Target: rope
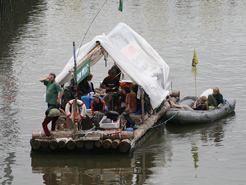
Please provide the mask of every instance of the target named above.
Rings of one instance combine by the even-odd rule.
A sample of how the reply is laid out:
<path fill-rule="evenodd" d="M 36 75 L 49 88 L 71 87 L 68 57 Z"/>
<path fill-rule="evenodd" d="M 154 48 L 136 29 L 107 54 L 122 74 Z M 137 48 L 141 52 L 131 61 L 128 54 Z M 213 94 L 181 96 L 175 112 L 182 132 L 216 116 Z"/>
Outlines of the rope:
<path fill-rule="evenodd" d="M 79 48 L 79 51 L 81 47 L 86 35 L 87 35 L 88 32 L 91 26 L 95 20 L 102 9 L 105 4 L 106 4 L 107 0 L 106 0 L 101 7 L 92 21 L 87 30 L 81 42 L 81 44 Z M 79 53 L 79 52 L 78 50 L 77 57 Z"/>
<path fill-rule="evenodd" d="M 175 117 L 178 113 L 177 111 L 177 113 L 167 120 L 161 123 L 151 127 L 145 128 L 139 128 L 138 126 L 136 127 L 135 125 L 135 128 L 140 129 L 150 129 L 158 127 L 166 123 Z"/>
<path fill-rule="evenodd" d="M 226 99 L 226 103 L 228 103 L 231 108 L 235 108 L 235 106 L 231 105 Z"/>

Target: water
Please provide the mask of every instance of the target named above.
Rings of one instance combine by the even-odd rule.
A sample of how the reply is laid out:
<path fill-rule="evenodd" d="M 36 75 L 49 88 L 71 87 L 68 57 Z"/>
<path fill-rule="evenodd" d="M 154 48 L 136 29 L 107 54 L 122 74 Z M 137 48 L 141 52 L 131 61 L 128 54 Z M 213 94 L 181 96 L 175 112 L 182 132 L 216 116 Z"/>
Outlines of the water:
<path fill-rule="evenodd" d="M 246 2 L 242 0 L 199 0 L 186 0 L 124 1 L 123 13 L 118 11 L 118 1 L 107 0 L 104 6 L 102 1 L 76 0 L 67 1 L 50 0 L 37 2 L 27 9 L 23 9 L 22 14 L 13 18 L 13 25 L 6 21 L 1 25 L 0 44 L 0 87 L 1 91 L 0 108 L 0 148 L 1 152 L 0 161 L 0 181 L 5 184 L 173 184 L 245 184 L 246 179 L 244 172 L 246 161 L 245 137 L 246 127 L 244 123 L 246 94 L 245 85 L 246 31 Z M 197 86 L 196 90 L 198 95 L 208 88 L 218 86 L 226 99 L 237 98 L 237 103 L 235 113 L 213 123 L 198 125 L 175 127 L 171 125 L 164 125 L 158 128 L 131 156 L 114 154 L 85 154 L 81 155 L 73 154 L 32 154 L 29 142 L 33 131 L 42 129 L 41 125 L 46 107 L 43 96 L 46 87 L 38 80 L 47 76 L 50 72 L 59 73 L 72 55 L 72 42 L 76 41 L 76 48 L 89 41 L 98 34 L 109 33 L 118 22 L 124 22 L 146 39 L 170 66 L 170 76 L 173 83 L 173 90 L 181 90 L 181 97 L 195 94 L 194 76 L 191 72 L 191 62 L 195 48 L 199 62 L 196 82 Z M 97 86 L 107 73 L 107 69 L 114 63 L 110 59 L 106 68 L 104 63 L 97 64 L 92 70 L 94 86 Z M 102 6 L 103 7 L 91 26 L 92 21 Z"/>

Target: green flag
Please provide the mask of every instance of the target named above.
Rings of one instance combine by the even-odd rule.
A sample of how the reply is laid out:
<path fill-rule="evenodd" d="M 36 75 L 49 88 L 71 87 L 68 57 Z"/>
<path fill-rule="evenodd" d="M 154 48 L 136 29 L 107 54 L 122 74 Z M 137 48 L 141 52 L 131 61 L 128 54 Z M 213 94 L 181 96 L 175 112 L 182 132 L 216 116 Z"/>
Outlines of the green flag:
<path fill-rule="evenodd" d="M 88 60 L 82 67 L 75 72 L 77 83 L 78 84 L 90 74 L 90 60 Z"/>
<path fill-rule="evenodd" d="M 123 8 L 123 0 L 119 0 L 119 6 L 118 10 L 122 12 Z"/>
<path fill-rule="evenodd" d="M 192 67 L 191 72 L 197 75 L 197 69 L 196 65 L 198 64 L 198 60 L 196 55 L 195 48 L 194 51 L 192 63 Z"/>

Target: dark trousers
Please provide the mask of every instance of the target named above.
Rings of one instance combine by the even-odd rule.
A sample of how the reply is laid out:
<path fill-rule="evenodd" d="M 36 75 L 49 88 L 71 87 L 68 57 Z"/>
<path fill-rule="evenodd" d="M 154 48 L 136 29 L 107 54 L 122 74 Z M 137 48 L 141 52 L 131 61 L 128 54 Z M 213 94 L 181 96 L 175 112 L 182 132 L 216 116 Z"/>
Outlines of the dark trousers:
<path fill-rule="evenodd" d="M 50 121 L 52 121 L 52 125 L 51 130 L 54 131 L 56 126 L 56 122 L 59 117 L 58 116 L 54 117 L 48 117 L 46 116 L 42 124 L 43 128 L 44 131 L 47 136 L 50 136 L 51 135 L 48 129 L 47 125 L 48 125 Z"/>

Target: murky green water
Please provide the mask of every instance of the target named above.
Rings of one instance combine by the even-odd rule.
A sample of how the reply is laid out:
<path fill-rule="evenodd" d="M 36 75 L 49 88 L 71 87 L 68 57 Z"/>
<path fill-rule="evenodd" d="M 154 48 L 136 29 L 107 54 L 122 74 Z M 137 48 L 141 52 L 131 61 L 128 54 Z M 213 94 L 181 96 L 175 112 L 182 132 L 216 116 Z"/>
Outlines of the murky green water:
<path fill-rule="evenodd" d="M 246 162 L 245 135 L 246 131 L 245 120 L 245 114 L 246 110 L 244 104 L 246 97 L 245 83 L 246 79 L 245 71 L 246 67 L 245 59 L 246 41 L 246 2 L 242 0 L 156 0 L 124 1 L 123 13 L 118 11 L 118 1 L 109 0 L 105 1 L 74 0 L 68 1 L 49 0 L 37 2 L 26 10 L 22 9 L 22 16 L 15 16 L 10 22 L 6 21 L 1 23 L 0 46 L 0 138 L 0 148 L 1 152 L 0 161 L 0 181 L 5 184 L 173 184 L 244 184 L 246 180 L 244 173 Z M 156 50 L 168 64 L 171 70 L 170 74 L 174 90 L 181 90 L 181 97 L 195 94 L 193 73 L 191 73 L 191 62 L 195 48 L 199 62 L 197 79 L 197 94 L 201 93 L 206 89 L 218 86 L 226 99 L 237 98 L 236 112 L 217 122 L 195 126 L 174 127 L 170 125 L 164 125 L 158 128 L 131 156 L 111 154 L 42 154 L 31 154 L 30 141 L 32 131 L 42 129 L 41 125 L 46 107 L 43 96 L 46 88 L 38 80 L 52 72 L 59 73 L 72 55 L 72 42 L 76 41 L 76 48 L 89 41 L 98 34 L 109 33 L 118 22 L 124 22 L 146 39 Z M 104 68 L 104 63 L 98 64 L 92 69 L 94 86 L 98 86 L 113 62 L 109 60 L 108 68 Z M 92 22 L 101 7 L 100 12 L 92 24 Z"/>

